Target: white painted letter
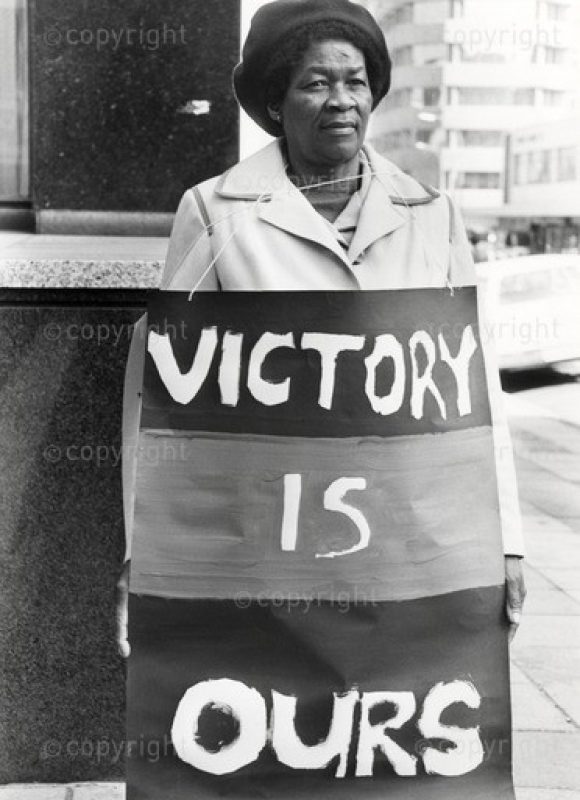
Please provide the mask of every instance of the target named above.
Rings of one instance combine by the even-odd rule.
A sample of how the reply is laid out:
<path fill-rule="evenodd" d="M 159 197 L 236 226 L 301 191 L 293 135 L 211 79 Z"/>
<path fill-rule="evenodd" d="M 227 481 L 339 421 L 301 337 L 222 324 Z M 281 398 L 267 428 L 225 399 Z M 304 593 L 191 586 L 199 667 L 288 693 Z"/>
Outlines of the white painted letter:
<path fill-rule="evenodd" d="M 284 497 L 281 545 L 282 551 L 295 551 L 298 533 L 298 526 L 302 484 L 302 476 L 299 474 L 286 474 L 284 477 Z"/>
<path fill-rule="evenodd" d="M 369 544 L 371 533 L 367 521 L 361 511 L 343 502 L 344 495 L 351 490 L 364 490 L 368 486 L 365 478 L 340 478 L 332 483 L 325 492 L 324 499 L 324 509 L 343 514 L 351 519 L 358 529 L 359 533 L 359 542 L 348 549 L 341 551 L 322 554 L 316 554 L 316 558 L 332 558 L 351 554 L 366 548 Z"/>
<path fill-rule="evenodd" d="M 447 344 L 441 333 L 439 335 L 439 345 L 441 353 L 441 360 L 448 364 L 454 375 L 457 386 L 457 405 L 460 416 L 470 415 L 472 408 L 469 381 L 469 369 L 470 361 L 477 349 L 477 345 L 473 332 L 472 326 L 469 325 L 464 329 L 461 342 L 457 356 L 454 359 L 450 354 Z"/>
<path fill-rule="evenodd" d="M 295 348 L 294 338 L 292 332 L 284 335 L 265 332 L 253 348 L 250 358 L 248 373 L 248 388 L 256 400 L 267 406 L 273 406 L 282 404 L 288 401 L 290 388 L 290 379 L 288 378 L 279 383 L 275 383 L 264 380 L 261 373 L 261 369 L 266 356 L 275 349 L 284 347 L 289 348 Z"/>
<path fill-rule="evenodd" d="M 241 354 L 243 342 L 243 334 L 237 334 L 227 331 L 224 336 L 222 344 L 222 356 L 219 370 L 218 381 L 220 389 L 222 404 L 235 407 L 239 401 L 241 362 Z"/>
<path fill-rule="evenodd" d="M 385 416 L 395 413 L 400 409 L 404 399 L 405 389 L 405 365 L 403 349 L 398 340 L 392 334 L 384 334 L 377 337 L 375 347 L 372 354 L 365 359 L 367 373 L 365 390 L 374 411 Z M 376 371 L 379 364 L 387 358 L 392 359 L 394 367 L 394 377 L 391 391 L 387 395 L 380 397 L 376 395 Z"/>
<path fill-rule="evenodd" d="M 458 727 L 443 725 L 440 721 L 440 716 L 445 709 L 456 703 L 462 703 L 473 709 L 479 709 L 481 702 L 481 697 L 471 682 L 457 680 L 450 683 L 439 683 L 430 691 L 425 700 L 421 717 L 417 723 L 419 730 L 424 737 L 449 740 L 456 745 L 445 752 L 437 748 L 426 748 L 423 755 L 424 766 L 427 773 L 445 776 L 458 776 L 473 771 L 483 762 L 484 751 L 479 734 L 479 727 L 463 729 Z"/>
<path fill-rule="evenodd" d="M 343 335 L 324 333 L 304 333 L 301 342 L 302 350 L 311 349 L 317 350 L 321 356 L 321 374 L 319 398 L 318 402 L 321 407 L 330 410 L 332 406 L 335 384 L 336 363 L 339 353 L 347 351 L 359 351 L 363 349 L 365 342 L 365 336 Z"/>
<path fill-rule="evenodd" d="M 267 736 L 267 715 L 265 702 L 260 693 L 240 682 L 228 679 L 203 681 L 188 689 L 180 701 L 174 717 L 171 734 L 176 753 L 181 760 L 202 771 L 217 775 L 227 774 L 235 771 L 256 760 L 265 745 Z M 195 732 L 198 719 L 203 709 L 207 706 L 214 706 L 235 718 L 239 724 L 239 733 L 235 741 L 224 746 L 217 752 L 208 751 L 197 740 Z"/>
<path fill-rule="evenodd" d="M 191 368 L 188 373 L 181 373 L 176 362 L 169 335 L 165 334 L 161 336 L 153 331 L 149 331 L 148 342 L 148 350 L 152 357 L 162 380 L 172 398 L 180 404 L 186 405 L 192 401 L 199 391 L 208 374 L 218 342 L 217 328 L 203 328 Z"/>
<path fill-rule="evenodd" d="M 362 694 L 360 731 L 357 755 L 356 777 L 369 777 L 373 775 L 374 757 L 374 752 L 376 748 L 380 749 L 392 765 L 396 774 L 402 776 L 415 776 L 417 771 L 416 763 L 418 759 L 407 752 L 386 735 L 387 729 L 398 730 L 411 719 L 416 709 L 416 702 L 412 692 L 371 692 Z M 388 720 L 371 725 L 369 717 L 372 709 L 384 703 L 391 703 L 396 707 L 395 716 Z"/>
<path fill-rule="evenodd" d="M 424 414 L 424 397 L 427 390 L 431 392 L 439 407 L 442 417 L 446 420 L 446 410 L 444 401 L 432 377 L 432 372 L 436 357 L 435 344 L 426 331 L 417 331 L 411 338 L 409 343 L 412 363 L 412 381 L 411 414 L 416 419 L 421 419 Z M 419 343 L 423 348 L 428 361 L 423 375 L 419 376 L 419 369 L 417 361 L 417 348 Z"/>
<path fill-rule="evenodd" d="M 297 736 L 295 727 L 296 707 L 297 702 L 296 698 L 273 691 L 272 738 L 272 745 L 280 762 L 294 769 L 324 769 L 334 757 L 339 756 L 335 777 L 340 778 L 345 777 L 352 731 L 354 710 L 358 699 L 358 692 L 353 690 L 344 695 L 334 694 L 333 714 L 330 728 L 327 738 L 315 745 L 307 746 Z"/>

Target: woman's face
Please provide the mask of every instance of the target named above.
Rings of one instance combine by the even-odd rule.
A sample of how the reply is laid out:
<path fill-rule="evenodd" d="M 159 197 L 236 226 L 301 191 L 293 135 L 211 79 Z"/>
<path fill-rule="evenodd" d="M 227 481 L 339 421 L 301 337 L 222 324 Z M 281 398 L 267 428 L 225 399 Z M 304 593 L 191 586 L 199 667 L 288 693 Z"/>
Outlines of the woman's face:
<path fill-rule="evenodd" d="M 291 160 L 314 169 L 333 167 L 350 161 L 355 158 L 364 140 L 373 102 L 364 54 L 350 42 L 339 40 L 328 40 L 313 43 L 305 54 L 301 64 L 295 70 L 281 108 L 284 130 Z"/>

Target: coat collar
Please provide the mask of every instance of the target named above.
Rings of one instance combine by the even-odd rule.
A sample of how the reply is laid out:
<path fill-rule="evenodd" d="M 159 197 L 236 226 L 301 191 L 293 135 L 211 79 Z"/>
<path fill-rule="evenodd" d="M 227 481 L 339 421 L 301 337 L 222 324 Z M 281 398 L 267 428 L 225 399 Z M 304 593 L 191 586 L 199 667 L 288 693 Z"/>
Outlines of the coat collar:
<path fill-rule="evenodd" d="M 330 250 L 349 266 L 372 243 L 406 224 L 411 216 L 406 207 L 431 202 L 439 193 L 424 187 L 368 145 L 364 147 L 373 175 L 362 207 L 356 232 L 347 256 L 328 225 L 299 190 L 287 177 L 285 164 L 279 140 L 275 140 L 256 153 L 240 162 L 224 174 L 216 186 L 215 192 L 223 198 L 255 201 L 259 206 L 258 214 L 261 219 L 294 235 L 311 240 Z"/>

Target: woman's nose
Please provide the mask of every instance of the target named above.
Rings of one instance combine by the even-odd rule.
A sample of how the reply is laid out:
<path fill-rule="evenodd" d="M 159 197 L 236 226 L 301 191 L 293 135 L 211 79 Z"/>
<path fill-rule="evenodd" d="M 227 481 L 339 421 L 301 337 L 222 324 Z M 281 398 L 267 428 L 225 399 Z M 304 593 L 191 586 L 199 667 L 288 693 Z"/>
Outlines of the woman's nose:
<path fill-rule="evenodd" d="M 351 108 L 355 104 L 352 96 L 348 91 L 346 86 L 341 83 L 336 83 L 331 86 L 329 96 L 327 102 L 328 106 L 340 110 Z"/>

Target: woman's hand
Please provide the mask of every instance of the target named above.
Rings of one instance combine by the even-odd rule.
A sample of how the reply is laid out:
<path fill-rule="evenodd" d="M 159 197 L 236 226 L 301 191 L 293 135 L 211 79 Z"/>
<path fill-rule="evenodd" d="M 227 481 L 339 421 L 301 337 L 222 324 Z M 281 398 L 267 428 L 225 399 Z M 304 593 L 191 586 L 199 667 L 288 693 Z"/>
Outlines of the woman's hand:
<path fill-rule="evenodd" d="M 128 639 L 128 603 L 129 585 L 130 561 L 126 561 L 124 565 L 117 585 L 116 608 L 117 632 L 117 648 L 119 653 L 123 658 L 127 658 L 130 654 L 131 649 Z"/>
<path fill-rule="evenodd" d="M 520 624 L 524 601 L 527 593 L 523 571 L 523 559 L 515 556 L 505 556 L 505 563 L 506 585 L 506 614 L 510 623 L 509 640 L 511 642 L 515 635 Z"/>

